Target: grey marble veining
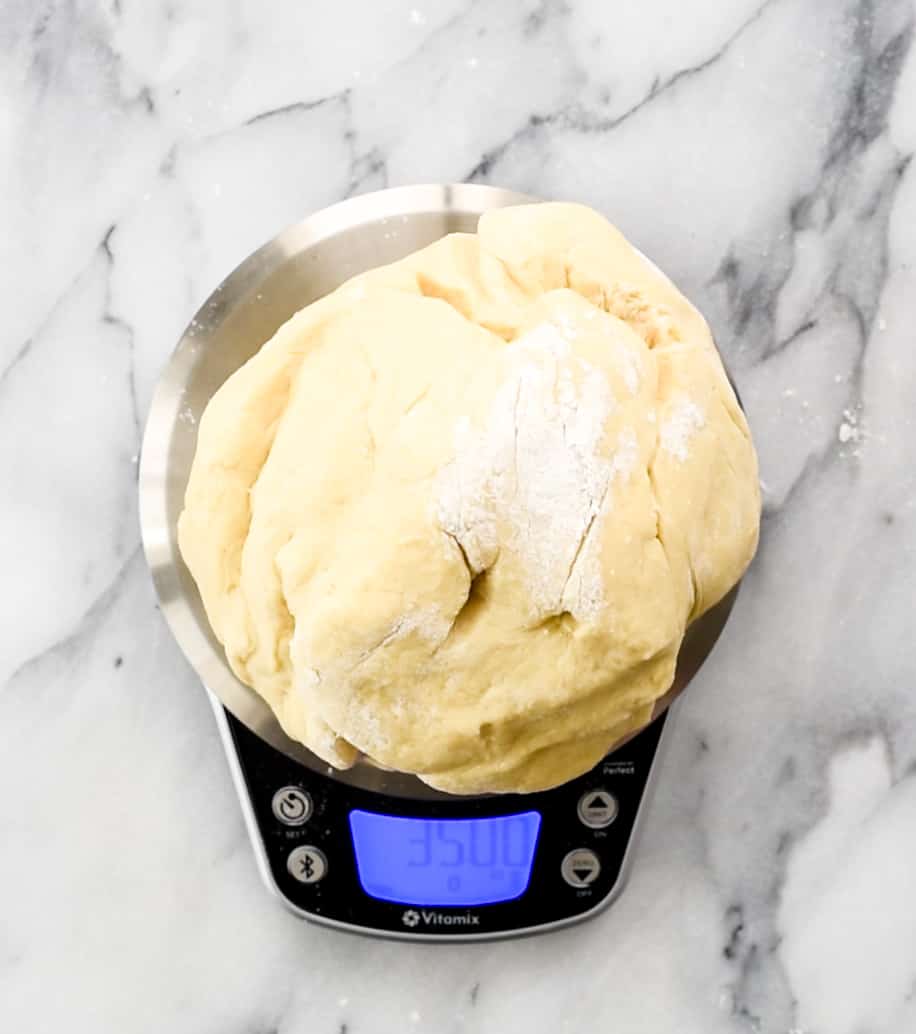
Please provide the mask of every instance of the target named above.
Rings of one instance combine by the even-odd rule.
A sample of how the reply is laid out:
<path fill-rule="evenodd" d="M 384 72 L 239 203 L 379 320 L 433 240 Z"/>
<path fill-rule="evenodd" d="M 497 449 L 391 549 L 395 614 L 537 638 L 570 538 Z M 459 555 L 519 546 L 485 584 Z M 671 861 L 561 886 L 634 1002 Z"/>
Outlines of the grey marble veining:
<path fill-rule="evenodd" d="M 916 234 L 916 10 L 910 0 L 641 3 L 343 0 L 334 4 L 11 0 L 0 12 L 0 520 L 0 1019 L 5 1029 L 150 1032 L 604 1031 L 793 1034 L 905 1034 L 916 1029 Z M 158 372 L 185 324 L 212 287 L 253 248 L 307 212 L 354 193 L 401 183 L 471 179 L 597 206 L 704 309 L 736 379 L 758 443 L 766 503 L 761 548 L 724 639 L 681 706 L 630 887 L 609 913 L 582 927 L 522 942 L 442 948 L 385 944 L 305 926 L 281 911 L 259 884 L 206 701 L 158 615 L 139 547 L 135 495 L 139 435 Z"/>

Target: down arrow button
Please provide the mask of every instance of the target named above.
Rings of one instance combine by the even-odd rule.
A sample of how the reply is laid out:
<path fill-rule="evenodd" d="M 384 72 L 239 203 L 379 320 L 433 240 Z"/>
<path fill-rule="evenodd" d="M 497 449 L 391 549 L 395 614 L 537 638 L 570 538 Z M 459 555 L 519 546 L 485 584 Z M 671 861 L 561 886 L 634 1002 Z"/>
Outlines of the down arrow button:
<path fill-rule="evenodd" d="M 585 888 L 594 882 L 600 873 L 601 869 L 600 861 L 594 852 L 586 848 L 579 848 L 570 852 L 564 857 L 561 867 L 561 872 L 564 879 L 569 885 L 578 889 Z"/>

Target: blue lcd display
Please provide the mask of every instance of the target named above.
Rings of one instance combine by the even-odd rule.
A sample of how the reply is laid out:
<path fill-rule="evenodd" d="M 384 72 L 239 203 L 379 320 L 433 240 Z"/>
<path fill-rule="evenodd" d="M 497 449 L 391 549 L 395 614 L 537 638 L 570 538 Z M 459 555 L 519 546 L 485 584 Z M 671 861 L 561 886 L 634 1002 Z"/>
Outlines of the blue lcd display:
<path fill-rule="evenodd" d="M 434 820 L 393 816 L 354 810 L 349 815 L 359 879 L 364 891 L 373 898 L 397 903 L 434 906 L 474 906 L 509 901 L 522 895 L 528 887 L 541 818 L 536 811 L 490 818 Z"/>

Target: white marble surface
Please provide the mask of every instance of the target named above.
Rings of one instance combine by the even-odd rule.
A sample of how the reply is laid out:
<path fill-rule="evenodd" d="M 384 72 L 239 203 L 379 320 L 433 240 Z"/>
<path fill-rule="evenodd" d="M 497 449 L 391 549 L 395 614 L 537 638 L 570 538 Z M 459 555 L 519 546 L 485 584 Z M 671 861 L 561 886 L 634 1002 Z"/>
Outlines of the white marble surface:
<path fill-rule="evenodd" d="M 911 0 L 724 0 L 538 3 L 200 0 L 7 0 L 0 12 L 0 784 L 0 1027 L 9 1031 L 373 1034 L 394 1031 L 908 1034 L 916 1029 L 916 172 L 916 53 Z M 761 548 L 723 644 L 685 700 L 627 895 L 596 922 L 524 942 L 437 949 L 372 942 L 300 924 L 261 889 L 206 701 L 158 616 L 138 545 L 135 482 L 139 433 L 157 373 L 186 321 L 216 282 L 258 243 L 322 204 L 386 184 L 471 178 L 599 206 L 705 309 L 741 388 L 760 450 L 767 501 Z"/>

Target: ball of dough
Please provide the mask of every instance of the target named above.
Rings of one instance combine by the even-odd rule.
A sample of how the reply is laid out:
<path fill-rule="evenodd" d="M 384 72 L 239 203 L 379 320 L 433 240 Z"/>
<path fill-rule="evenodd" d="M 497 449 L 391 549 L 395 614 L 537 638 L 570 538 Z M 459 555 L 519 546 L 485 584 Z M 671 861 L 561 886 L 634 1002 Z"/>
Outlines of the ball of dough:
<path fill-rule="evenodd" d="M 198 445 L 179 525 L 180 547 L 233 671 L 267 701 L 287 733 L 334 766 L 348 767 L 362 755 L 451 792 L 530 791 L 557 785 L 590 769 L 620 737 L 644 724 L 673 679 L 677 653 L 688 624 L 724 596 L 742 575 L 756 548 L 760 509 L 756 458 L 746 425 L 703 317 L 597 213 L 575 204 L 534 204 L 485 213 L 476 234 L 453 234 L 397 263 L 363 274 L 291 318 L 212 398 L 200 423 Z"/>

